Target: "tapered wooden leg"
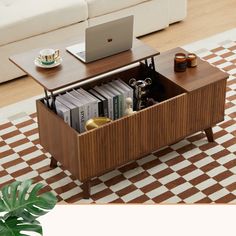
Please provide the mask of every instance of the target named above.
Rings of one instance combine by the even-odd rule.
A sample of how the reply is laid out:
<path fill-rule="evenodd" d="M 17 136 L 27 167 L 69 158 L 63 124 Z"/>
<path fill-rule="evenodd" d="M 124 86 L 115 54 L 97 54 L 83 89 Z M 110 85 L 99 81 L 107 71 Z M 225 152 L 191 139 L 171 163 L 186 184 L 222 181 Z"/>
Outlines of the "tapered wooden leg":
<path fill-rule="evenodd" d="M 57 166 L 57 160 L 53 157 L 51 157 L 50 167 L 52 168 L 56 168 Z"/>
<path fill-rule="evenodd" d="M 209 142 L 214 142 L 213 132 L 212 127 L 209 128 L 204 130 L 206 134 L 208 141 Z"/>
<path fill-rule="evenodd" d="M 82 184 L 83 196 L 84 199 L 89 199 L 90 198 L 90 194 L 91 182 L 89 181 L 87 181 Z"/>

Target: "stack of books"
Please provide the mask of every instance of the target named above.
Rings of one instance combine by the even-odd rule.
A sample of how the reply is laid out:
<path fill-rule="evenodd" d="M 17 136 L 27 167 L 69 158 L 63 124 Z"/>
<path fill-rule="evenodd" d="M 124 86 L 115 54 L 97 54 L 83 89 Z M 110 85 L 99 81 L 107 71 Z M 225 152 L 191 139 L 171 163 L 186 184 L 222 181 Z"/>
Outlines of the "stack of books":
<path fill-rule="evenodd" d="M 131 97 L 133 100 L 133 89 L 122 80 L 118 79 L 102 85 L 93 87 L 87 91 L 81 88 L 72 90 L 67 92 L 63 94 L 59 94 L 56 98 L 55 103 L 57 114 L 69 125 L 76 130 L 81 133 L 85 131 L 85 125 L 87 121 L 91 118 L 100 117 L 107 117 L 113 120 L 118 119 L 125 115 L 126 103 L 126 98 Z"/>

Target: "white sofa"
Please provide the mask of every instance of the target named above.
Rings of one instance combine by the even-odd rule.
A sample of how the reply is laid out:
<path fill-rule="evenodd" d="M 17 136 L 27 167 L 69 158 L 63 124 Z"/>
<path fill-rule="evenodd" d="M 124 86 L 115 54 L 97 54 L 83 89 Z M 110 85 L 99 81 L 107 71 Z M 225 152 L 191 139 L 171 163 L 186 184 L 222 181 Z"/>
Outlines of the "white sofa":
<path fill-rule="evenodd" d="M 136 37 L 144 35 L 167 27 L 172 23 L 183 20 L 186 15 L 186 10 L 187 0 L 95 0 L 42 0 L 38 1 L 28 0 L 0 0 L 0 83 L 6 81 L 23 76 L 26 74 L 8 60 L 9 56 L 29 50 L 33 48 L 41 48 L 56 44 L 80 35 L 84 35 L 84 29 L 89 26 L 101 23 L 128 15 L 134 15 L 134 33 Z"/>

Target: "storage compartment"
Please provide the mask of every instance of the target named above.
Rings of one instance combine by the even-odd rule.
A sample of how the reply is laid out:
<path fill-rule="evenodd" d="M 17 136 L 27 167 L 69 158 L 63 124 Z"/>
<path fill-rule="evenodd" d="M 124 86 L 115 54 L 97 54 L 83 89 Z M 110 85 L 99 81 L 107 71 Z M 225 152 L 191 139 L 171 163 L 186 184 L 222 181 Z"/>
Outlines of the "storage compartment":
<path fill-rule="evenodd" d="M 114 79 L 120 78 L 126 82 L 131 78 L 142 79 L 147 77 L 151 77 L 153 82 L 151 92 L 152 97 L 156 99 L 159 103 L 144 109 L 132 115 L 123 117 L 99 128 L 80 134 L 70 127 L 57 115 L 51 110 L 40 100 L 37 101 L 37 106 L 40 138 L 40 142 L 45 149 L 51 153 L 54 158 L 58 161 L 76 177 L 82 182 L 125 163 L 143 156 L 185 136 L 187 132 L 186 124 L 187 122 L 187 96 L 181 88 L 160 75 L 158 73 L 148 69 L 144 64 L 140 65 L 131 69 L 117 73 L 89 83 L 82 86 L 84 89 L 88 89 L 98 84 L 104 83 Z"/>
<path fill-rule="evenodd" d="M 55 95 L 56 101 L 59 94 L 63 96 L 66 92 L 70 92 L 75 89 L 76 90 L 80 88 L 84 89 L 84 90 L 88 91 L 96 86 L 109 85 L 109 82 L 117 80 L 121 80 L 134 90 L 136 89 L 129 84 L 130 79 L 134 79 L 137 81 L 143 81 L 147 78 L 151 78 L 152 84 L 148 86 L 148 93 L 147 97 L 153 99 L 151 100 L 156 102 L 153 104 L 149 104 L 145 107 L 141 109 L 143 110 L 157 103 L 160 103 L 171 98 L 179 95 L 185 92 L 182 88 L 173 83 L 161 75 L 154 71 L 149 69 L 146 65 L 140 63 L 140 65 L 130 69 L 117 73 L 107 76 L 101 77 L 97 80 L 91 79 L 86 83 L 82 83 L 67 90 L 61 91 Z M 137 100 L 133 94 L 132 98 L 134 101 L 134 105 L 136 106 Z M 135 106 L 134 106 L 134 111 L 141 111 Z M 41 100 L 46 104 L 45 98 Z M 83 133 L 78 131 L 77 131 L 79 133 Z M 121 118 L 124 116 L 120 117 Z"/>
<path fill-rule="evenodd" d="M 121 79 L 128 84 L 129 84 L 129 79 L 134 78 L 137 80 L 143 80 L 148 77 L 152 79 L 152 83 L 150 87 L 150 89 L 151 97 L 160 102 L 181 94 L 185 92 L 182 88 L 172 82 L 161 75 L 157 72 L 155 72 L 142 63 L 140 63 L 140 65 L 130 69 L 112 75 L 106 76 L 90 83 L 87 83 L 82 86 L 81 87 L 87 90 L 94 87 L 94 86 L 109 82 L 109 81 L 117 79 Z"/>

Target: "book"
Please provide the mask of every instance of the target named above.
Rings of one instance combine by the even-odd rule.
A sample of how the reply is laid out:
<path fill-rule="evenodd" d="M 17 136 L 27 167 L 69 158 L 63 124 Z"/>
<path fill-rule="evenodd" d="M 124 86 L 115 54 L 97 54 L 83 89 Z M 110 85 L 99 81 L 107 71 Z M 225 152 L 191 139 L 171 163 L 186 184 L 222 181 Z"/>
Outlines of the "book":
<path fill-rule="evenodd" d="M 85 130 L 85 127 L 86 123 L 90 116 L 89 102 L 79 93 L 75 90 L 71 90 L 73 91 L 70 91 L 70 94 L 74 97 L 78 99 L 80 101 L 84 108 L 85 113 L 84 114 L 84 125 L 82 127 L 82 132 L 86 131 Z"/>
<path fill-rule="evenodd" d="M 87 120 L 89 120 L 89 119 L 94 117 L 94 101 L 92 100 L 88 97 L 82 93 L 81 92 L 79 89 L 73 91 L 76 91 L 78 99 L 79 98 L 84 104 L 85 102 L 85 104 L 87 108 Z"/>
<path fill-rule="evenodd" d="M 124 116 L 126 107 L 126 98 L 129 97 L 128 92 L 113 81 L 112 81 L 108 83 L 110 84 L 109 85 L 116 90 L 120 92 L 121 96 L 121 117 Z"/>
<path fill-rule="evenodd" d="M 66 99 L 76 106 L 79 111 L 79 130 L 76 131 L 79 131 L 81 133 L 85 131 L 85 115 L 86 109 L 83 103 L 78 99 L 71 94 L 72 93 L 67 92 L 66 95 Z"/>
<path fill-rule="evenodd" d="M 61 103 L 56 99 L 55 102 L 56 111 L 59 116 L 70 126 L 71 126 L 70 117 L 70 109 Z"/>
<path fill-rule="evenodd" d="M 133 104 L 134 96 L 133 88 L 131 87 L 123 81 L 120 79 L 116 80 L 114 80 L 114 84 L 115 82 L 116 84 L 127 92 L 128 97 L 132 98 L 132 101 L 131 108 L 133 108 Z"/>
<path fill-rule="evenodd" d="M 97 117 L 99 116 L 98 107 L 99 99 L 98 99 L 91 94 L 87 91 L 81 88 L 78 90 L 76 91 L 79 91 L 81 93 L 91 101 L 93 105 L 93 110 L 92 114 L 93 112 L 93 117 L 91 118 Z"/>
<path fill-rule="evenodd" d="M 106 84 L 104 84 L 100 86 L 101 89 L 111 97 L 112 109 L 112 119 L 115 120 L 117 119 L 119 114 L 118 113 L 118 96 L 112 93 L 107 89 Z"/>
<path fill-rule="evenodd" d="M 73 103 L 72 104 L 68 98 L 68 94 L 62 94 L 64 95 L 59 94 L 58 98 L 57 96 L 57 101 L 58 101 L 69 108 L 70 110 L 70 115 L 71 113 L 70 119 L 71 123 L 71 127 L 78 131 L 79 131 L 79 110 Z"/>
<path fill-rule="evenodd" d="M 122 117 L 122 102 L 123 98 L 121 93 L 117 90 L 113 88 L 110 84 L 104 84 L 104 87 L 112 94 L 114 99 L 115 99 L 114 102 L 114 119 L 118 119 L 118 118 Z"/>
<path fill-rule="evenodd" d="M 106 98 L 105 98 L 97 92 L 95 90 L 91 89 L 89 91 L 93 96 L 97 97 L 100 101 L 98 104 L 99 110 L 99 116 L 102 117 L 108 117 L 108 103 Z"/>
<path fill-rule="evenodd" d="M 105 97 L 107 99 L 108 105 L 108 117 L 111 119 L 113 119 L 113 98 L 109 95 L 107 91 L 102 88 L 100 87 L 102 86 L 97 87 L 99 86 L 95 86 L 93 89 L 101 95 Z"/>

